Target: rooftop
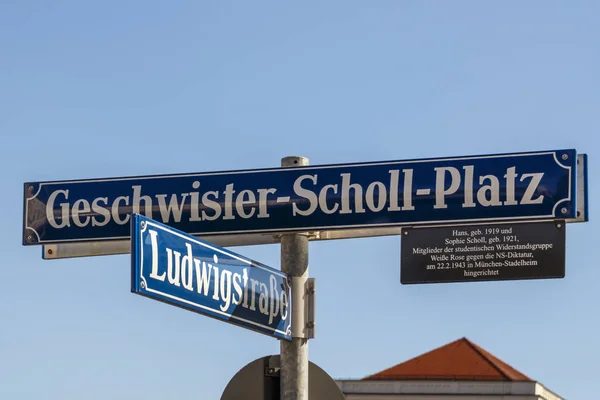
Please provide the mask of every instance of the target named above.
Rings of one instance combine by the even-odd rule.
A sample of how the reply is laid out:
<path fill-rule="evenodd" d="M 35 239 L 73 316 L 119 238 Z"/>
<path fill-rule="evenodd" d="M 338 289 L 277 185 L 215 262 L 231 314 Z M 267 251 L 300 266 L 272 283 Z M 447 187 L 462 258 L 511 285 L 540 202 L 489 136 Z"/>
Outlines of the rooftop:
<path fill-rule="evenodd" d="M 421 355 L 362 379 L 363 381 L 384 380 L 444 380 L 467 381 L 509 381 L 534 382 L 530 378 L 464 337 L 455 341 L 425 353 Z"/>

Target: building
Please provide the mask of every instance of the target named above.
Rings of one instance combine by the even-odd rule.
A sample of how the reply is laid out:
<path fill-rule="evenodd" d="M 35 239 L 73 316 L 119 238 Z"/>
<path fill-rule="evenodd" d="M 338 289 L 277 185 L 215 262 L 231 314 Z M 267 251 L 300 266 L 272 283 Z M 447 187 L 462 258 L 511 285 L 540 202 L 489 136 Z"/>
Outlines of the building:
<path fill-rule="evenodd" d="M 530 378 L 475 344 L 465 337 L 394 366 L 359 380 L 336 380 L 347 400 L 490 400 L 563 400 L 563 398 L 554 393 L 540 383 Z"/>

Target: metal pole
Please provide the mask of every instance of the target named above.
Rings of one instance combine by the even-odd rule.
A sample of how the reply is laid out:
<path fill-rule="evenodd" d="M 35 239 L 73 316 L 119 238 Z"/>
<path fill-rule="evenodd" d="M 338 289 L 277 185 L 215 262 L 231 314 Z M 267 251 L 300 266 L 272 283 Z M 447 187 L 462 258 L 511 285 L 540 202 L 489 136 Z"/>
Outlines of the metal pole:
<path fill-rule="evenodd" d="M 305 325 L 305 312 L 307 308 L 306 299 L 306 282 L 308 278 L 308 252 L 309 240 L 307 234 L 297 233 L 293 234 L 282 234 L 281 239 L 281 270 L 292 277 L 291 297 L 292 301 L 292 341 L 280 340 L 280 400 L 308 400 L 308 372 L 309 368 L 308 353 L 308 339 L 304 339 L 307 327 Z M 308 165 L 308 158 L 298 156 L 282 157 L 281 167 L 291 167 Z"/>

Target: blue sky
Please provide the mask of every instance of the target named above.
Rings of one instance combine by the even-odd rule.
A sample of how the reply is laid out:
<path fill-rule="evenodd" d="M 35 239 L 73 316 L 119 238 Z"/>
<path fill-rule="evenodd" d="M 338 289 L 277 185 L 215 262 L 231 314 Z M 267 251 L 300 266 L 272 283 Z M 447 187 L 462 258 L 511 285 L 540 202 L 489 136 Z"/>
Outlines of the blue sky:
<path fill-rule="evenodd" d="M 0 198 L 2 258 L 0 269 L 0 397 L 14 399 L 197 398 L 218 399 L 230 378 L 249 361 L 280 351 L 275 339 L 131 294 L 129 255 L 44 261 L 39 248 L 21 246 L 23 182 L 275 167 L 288 155 L 306 155 L 312 164 L 371 161 L 572 148 L 589 155 L 591 222 L 567 226 L 567 278 L 550 280 L 402 286 L 399 282 L 399 237 L 391 237 L 315 242 L 310 245 L 310 273 L 318 280 L 317 337 L 310 342 L 309 358 L 335 378 L 360 378 L 464 336 L 566 398 L 592 399 L 600 354 L 597 333 L 600 328 L 596 226 L 600 94 L 600 29 L 597 22 L 600 7 L 595 1 L 501 1 L 337 1 L 284 4 L 276 2 L 114 1 L 96 3 L 72 1 L 30 2 L 7 0 L 0 4 L 0 161 L 3 194 Z M 270 266 L 279 267 L 278 245 L 239 247 L 237 251 Z"/>

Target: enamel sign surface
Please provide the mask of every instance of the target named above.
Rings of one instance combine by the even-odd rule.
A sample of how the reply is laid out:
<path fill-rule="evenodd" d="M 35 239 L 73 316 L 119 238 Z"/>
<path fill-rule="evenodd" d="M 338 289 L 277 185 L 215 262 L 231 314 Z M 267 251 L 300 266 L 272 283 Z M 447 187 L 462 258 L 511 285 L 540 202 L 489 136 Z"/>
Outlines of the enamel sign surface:
<path fill-rule="evenodd" d="M 132 292 L 159 301 L 176 306 L 281 339 L 291 340 L 291 321 L 290 288 L 287 275 L 278 270 L 271 268 L 225 249 L 199 239 L 137 214 L 133 214 L 131 224 Z"/>
<path fill-rule="evenodd" d="M 125 240 L 130 238 L 129 226 L 131 213 L 138 213 L 192 235 L 228 235 L 337 230 L 493 221 L 573 219 L 577 213 L 577 155 L 575 150 L 556 150 L 539 152 L 351 164 L 329 165 L 206 173 L 49 182 L 32 182 L 24 184 L 24 211 L 23 244 L 28 245 Z"/>

